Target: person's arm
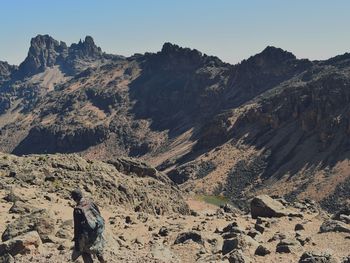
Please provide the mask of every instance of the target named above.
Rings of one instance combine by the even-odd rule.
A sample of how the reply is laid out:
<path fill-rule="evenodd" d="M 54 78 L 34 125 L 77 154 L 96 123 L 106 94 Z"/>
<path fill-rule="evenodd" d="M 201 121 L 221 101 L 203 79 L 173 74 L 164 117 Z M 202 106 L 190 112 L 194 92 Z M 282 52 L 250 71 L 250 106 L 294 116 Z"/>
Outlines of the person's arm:
<path fill-rule="evenodd" d="M 74 237 L 73 239 L 75 243 L 75 249 L 79 249 L 79 245 L 78 241 L 81 233 L 81 210 L 76 208 L 75 208 L 73 212 L 74 226 Z"/>

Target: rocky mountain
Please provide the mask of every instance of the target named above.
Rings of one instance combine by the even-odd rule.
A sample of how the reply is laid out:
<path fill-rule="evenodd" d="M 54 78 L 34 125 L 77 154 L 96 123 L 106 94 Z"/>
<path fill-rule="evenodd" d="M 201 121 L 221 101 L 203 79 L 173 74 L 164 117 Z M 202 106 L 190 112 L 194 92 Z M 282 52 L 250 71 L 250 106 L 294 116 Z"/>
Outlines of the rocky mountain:
<path fill-rule="evenodd" d="M 76 153 L 86 158 L 105 160 L 125 156 L 138 157 L 150 163 L 165 173 L 184 190 L 190 193 L 223 194 L 244 208 L 248 199 L 255 195 L 264 193 L 283 196 L 289 200 L 300 198 L 311 198 L 320 202 L 325 209 L 334 210 L 349 203 L 350 176 L 349 172 L 349 84 L 350 56 L 346 54 L 323 61 L 310 61 L 306 59 L 298 59 L 291 53 L 275 47 L 268 47 L 261 52 L 236 65 L 225 63 L 216 57 L 206 55 L 196 50 L 165 43 L 158 53 L 136 54 L 128 58 L 103 53 L 90 37 L 69 46 L 46 35 L 40 35 L 32 39 L 27 58 L 18 68 L 2 70 L 5 77 L 0 89 L 0 151 L 17 154 Z"/>
<path fill-rule="evenodd" d="M 48 68 L 58 65 L 63 72 L 70 74 L 76 74 L 80 70 L 85 68 L 105 58 L 111 58 L 114 56 L 109 56 L 103 53 L 100 48 L 96 46 L 92 37 L 86 36 L 85 40 L 78 43 L 73 43 L 69 48 L 65 42 L 55 40 L 50 35 L 39 35 L 31 39 L 29 51 L 27 56 L 23 62 L 19 65 L 18 69 L 15 73 L 15 78 L 23 78 L 32 76 L 39 73 L 43 72 Z"/>

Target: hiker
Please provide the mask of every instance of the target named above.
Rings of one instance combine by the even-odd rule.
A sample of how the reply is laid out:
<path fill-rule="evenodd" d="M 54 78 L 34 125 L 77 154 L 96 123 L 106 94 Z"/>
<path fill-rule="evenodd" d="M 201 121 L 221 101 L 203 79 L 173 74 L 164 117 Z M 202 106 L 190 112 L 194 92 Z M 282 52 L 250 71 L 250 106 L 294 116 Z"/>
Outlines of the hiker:
<path fill-rule="evenodd" d="M 76 189 L 71 192 L 71 197 L 76 203 L 73 214 L 74 220 L 74 236 L 73 240 L 75 243 L 73 252 L 72 257 L 72 261 L 74 261 L 81 256 L 82 256 L 84 263 L 93 263 L 92 255 L 96 255 L 99 262 L 106 262 L 103 257 L 103 250 L 105 241 L 103 237 L 104 225 L 104 220 L 101 215 L 99 209 L 95 203 L 90 199 L 84 198 L 81 189 Z"/>

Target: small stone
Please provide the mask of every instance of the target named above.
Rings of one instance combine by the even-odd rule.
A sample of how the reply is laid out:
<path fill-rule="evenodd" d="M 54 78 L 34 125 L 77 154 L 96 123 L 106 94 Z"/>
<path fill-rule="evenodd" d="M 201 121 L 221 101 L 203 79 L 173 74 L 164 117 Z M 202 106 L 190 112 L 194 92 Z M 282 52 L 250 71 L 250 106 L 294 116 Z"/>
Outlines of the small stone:
<path fill-rule="evenodd" d="M 295 225 L 295 231 L 305 230 L 304 226 L 301 224 L 299 223 Z"/>
<path fill-rule="evenodd" d="M 168 228 L 167 228 L 164 226 L 162 226 L 159 231 L 160 232 L 158 232 L 160 236 L 164 236 L 162 237 L 168 236 L 169 232 Z"/>
<path fill-rule="evenodd" d="M 52 201 L 52 198 L 50 196 L 46 195 L 44 195 L 44 199 L 46 199 L 48 201 Z"/>
<path fill-rule="evenodd" d="M 264 227 L 258 224 L 255 224 L 254 228 L 262 234 L 264 233 L 265 229 Z"/>
<path fill-rule="evenodd" d="M 233 222 L 231 223 L 225 227 L 223 228 L 222 232 L 231 232 L 231 230 L 237 228 L 238 226 L 237 222 Z"/>
<path fill-rule="evenodd" d="M 247 235 L 255 239 L 255 238 L 260 235 L 262 234 L 258 231 L 254 229 L 252 229 L 248 231 Z"/>
<path fill-rule="evenodd" d="M 262 245 L 259 245 L 256 250 L 255 253 L 255 255 L 264 256 L 271 253 L 271 251 L 267 249 L 267 248 Z"/>
<path fill-rule="evenodd" d="M 300 247 L 297 241 L 289 239 L 284 239 L 277 244 L 276 248 L 276 252 L 279 253 L 291 253 L 299 249 Z"/>
<path fill-rule="evenodd" d="M 132 224 L 133 222 L 130 216 L 126 216 L 125 221 L 126 224 Z"/>
<path fill-rule="evenodd" d="M 268 241 L 268 242 L 272 242 L 274 241 L 286 239 L 286 235 L 284 233 L 276 232 L 273 237 L 271 237 Z"/>
<path fill-rule="evenodd" d="M 66 249 L 63 244 L 60 244 L 57 249 L 60 251 L 62 251 Z"/>

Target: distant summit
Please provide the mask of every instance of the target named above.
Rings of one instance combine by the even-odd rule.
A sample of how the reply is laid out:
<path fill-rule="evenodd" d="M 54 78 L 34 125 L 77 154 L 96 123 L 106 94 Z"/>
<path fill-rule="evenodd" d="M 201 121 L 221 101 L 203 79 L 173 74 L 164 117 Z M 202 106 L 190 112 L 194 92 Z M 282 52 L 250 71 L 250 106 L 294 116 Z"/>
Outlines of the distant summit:
<path fill-rule="evenodd" d="M 31 39 L 30 47 L 26 58 L 20 65 L 16 74 L 17 79 L 31 76 L 44 71 L 45 69 L 56 65 L 60 66 L 63 71 L 71 73 L 76 72 L 76 68 L 86 60 L 97 59 L 101 59 L 105 56 L 100 47 L 96 46 L 92 37 L 90 36 L 86 36 L 84 41 L 80 41 L 77 43 L 73 43 L 69 48 L 64 41 L 58 41 L 48 35 L 38 35 Z"/>
<path fill-rule="evenodd" d="M 296 57 L 293 53 L 283 50 L 283 49 L 272 46 L 267 46 L 260 54 L 260 55 L 271 59 L 284 61 L 285 60 L 292 59 L 296 59 Z"/>
<path fill-rule="evenodd" d="M 20 65 L 17 73 L 19 77 L 24 77 L 33 75 L 43 71 L 48 67 L 51 67 L 55 65 L 60 61 L 62 62 L 67 55 L 68 51 L 67 45 L 63 42 L 59 42 L 48 35 L 39 35 L 31 39 L 31 44 L 26 58 Z"/>
<path fill-rule="evenodd" d="M 284 50 L 283 49 L 271 46 L 267 46 L 262 52 L 250 57 L 246 60 L 243 60 L 242 63 L 243 65 L 246 61 L 249 65 L 255 64 L 253 65 L 260 66 L 273 66 L 290 61 L 296 60 L 296 56 L 292 53 Z"/>

